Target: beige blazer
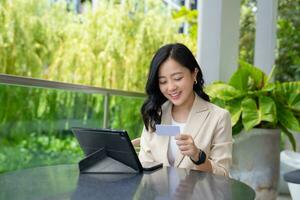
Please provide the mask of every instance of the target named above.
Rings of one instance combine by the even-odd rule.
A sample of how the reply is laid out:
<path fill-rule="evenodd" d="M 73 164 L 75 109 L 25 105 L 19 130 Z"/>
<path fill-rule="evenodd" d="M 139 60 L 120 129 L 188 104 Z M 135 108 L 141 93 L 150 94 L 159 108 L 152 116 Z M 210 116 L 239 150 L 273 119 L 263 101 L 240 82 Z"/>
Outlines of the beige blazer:
<path fill-rule="evenodd" d="M 229 112 L 217 106 L 202 99 L 197 94 L 194 101 L 183 132 L 192 136 L 197 147 L 205 152 L 209 161 L 211 162 L 213 174 L 216 174 L 228 176 L 228 172 L 232 159 L 232 135 L 231 120 Z M 167 155 L 170 136 L 159 136 L 154 132 L 148 132 L 144 127 L 141 138 L 139 157 L 141 162 L 152 162 L 154 161 L 163 163 L 164 166 L 170 166 Z M 197 169 L 195 165 L 188 156 L 182 155 L 178 149 L 173 167 L 193 169 Z M 162 105 L 162 115 L 161 124 L 171 124 L 171 115 L 172 103 L 168 101 Z"/>

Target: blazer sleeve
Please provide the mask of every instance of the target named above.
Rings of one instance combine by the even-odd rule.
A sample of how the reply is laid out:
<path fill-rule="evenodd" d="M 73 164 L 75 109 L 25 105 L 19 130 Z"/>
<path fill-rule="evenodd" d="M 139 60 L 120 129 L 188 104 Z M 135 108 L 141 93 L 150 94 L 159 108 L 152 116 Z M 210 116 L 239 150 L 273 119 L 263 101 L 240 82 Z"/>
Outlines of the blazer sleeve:
<path fill-rule="evenodd" d="M 229 170 L 232 160 L 232 134 L 231 119 L 230 115 L 228 111 L 224 111 L 218 121 L 214 136 L 213 135 L 212 141 L 211 150 L 209 158 L 210 161 L 212 166 L 212 170 L 214 174 L 217 174 L 227 176 L 229 175 Z"/>
<path fill-rule="evenodd" d="M 139 158 L 140 162 L 153 162 L 155 161 L 152 155 L 151 149 L 150 146 L 150 133 L 146 130 L 145 126 L 144 126 L 141 137 L 140 143 L 140 147 Z"/>

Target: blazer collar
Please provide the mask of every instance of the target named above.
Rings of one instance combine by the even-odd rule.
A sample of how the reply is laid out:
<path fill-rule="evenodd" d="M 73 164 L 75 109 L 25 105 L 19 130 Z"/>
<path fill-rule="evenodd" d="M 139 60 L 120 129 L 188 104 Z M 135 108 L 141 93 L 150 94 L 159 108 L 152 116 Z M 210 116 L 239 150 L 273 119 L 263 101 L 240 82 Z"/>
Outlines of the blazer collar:
<path fill-rule="evenodd" d="M 197 135 L 199 131 L 209 112 L 208 106 L 208 102 L 207 102 L 201 98 L 195 93 L 195 99 L 194 101 L 187 120 L 186 125 L 183 132 L 186 134 L 191 134 L 194 139 Z M 161 124 L 171 124 L 172 122 L 172 102 L 168 101 L 162 105 L 162 113 Z M 167 153 L 169 145 L 169 141 L 170 137 L 165 137 L 163 140 L 162 149 L 162 153 L 167 159 Z M 174 166 L 177 167 L 179 166 L 184 157 L 179 151 L 176 154 Z"/>
<path fill-rule="evenodd" d="M 195 99 L 193 103 L 192 107 L 187 120 L 187 124 L 185 125 L 188 125 L 190 120 L 195 113 L 200 113 L 208 110 L 208 102 L 199 97 L 195 92 Z M 172 103 L 169 101 L 168 101 L 162 105 L 162 113 L 161 124 L 171 124 L 172 120 Z"/>
<path fill-rule="evenodd" d="M 162 111 L 161 124 L 169 124 L 170 126 L 172 119 L 172 103 L 168 101 L 162 105 Z M 169 164 L 170 166 L 170 164 L 168 160 L 168 153 L 169 143 L 170 137 L 166 136 L 160 136 L 161 138 L 161 142 L 162 154 L 164 158 L 164 162 Z"/>
<path fill-rule="evenodd" d="M 201 98 L 196 94 L 195 97 L 195 99 L 188 117 L 183 133 L 192 135 L 192 136 L 194 140 L 199 133 L 199 130 L 202 126 L 209 113 L 208 102 L 206 101 Z M 179 166 L 185 156 L 183 155 L 178 151 L 177 150 L 177 154 L 176 154 L 174 166 L 176 167 L 180 167 Z"/>

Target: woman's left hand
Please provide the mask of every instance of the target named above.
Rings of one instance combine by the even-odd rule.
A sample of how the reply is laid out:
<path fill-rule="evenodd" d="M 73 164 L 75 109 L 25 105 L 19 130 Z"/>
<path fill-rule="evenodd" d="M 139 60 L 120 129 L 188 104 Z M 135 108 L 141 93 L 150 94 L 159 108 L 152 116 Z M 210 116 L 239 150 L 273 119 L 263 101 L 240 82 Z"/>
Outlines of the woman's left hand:
<path fill-rule="evenodd" d="M 182 154 L 188 156 L 192 158 L 193 160 L 198 161 L 199 157 L 199 150 L 194 143 L 194 141 L 191 135 L 185 134 L 180 134 L 175 137 L 176 141 L 176 145 L 177 144 L 179 149 Z"/>

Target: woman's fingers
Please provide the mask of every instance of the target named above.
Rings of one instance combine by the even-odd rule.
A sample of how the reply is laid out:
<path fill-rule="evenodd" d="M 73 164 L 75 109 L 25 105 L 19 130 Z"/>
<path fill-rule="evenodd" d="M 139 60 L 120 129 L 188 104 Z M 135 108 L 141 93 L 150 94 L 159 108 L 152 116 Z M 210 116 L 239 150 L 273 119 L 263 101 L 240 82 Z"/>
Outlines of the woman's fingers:
<path fill-rule="evenodd" d="M 189 145 L 178 145 L 178 149 L 180 150 L 181 154 L 185 155 L 190 156 L 194 155 L 194 151 L 195 147 L 191 144 L 187 144 Z"/>
<path fill-rule="evenodd" d="M 194 143 L 194 141 L 191 135 L 185 134 L 180 134 L 175 137 L 176 141 L 176 143 L 181 153 L 181 154 L 189 156 L 194 156 L 197 152 L 197 148 Z"/>
<path fill-rule="evenodd" d="M 180 137 L 175 136 L 178 137 L 174 139 L 176 139 L 176 143 L 178 146 L 185 145 L 192 145 L 193 147 L 194 143 L 193 138 L 189 135 L 183 135 Z"/>
<path fill-rule="evenodd" d="M 183 145 L 188 145 L 193 144 L 193 141 L 191 140 L 177 140 L 176 143 L 178 146 Z"/>
<path fill-rule="evenodd" d="M 178 140 L 186 140 L 190 138 L 192 138 L 192 136 L 187 134 L 179 134 L 175 136 L 175 139 Z"/>
<path fill-rule="evenodd" d="M 181 145 L 177 147 L 181 150 L 179 151 L 187 151 L 192 148 L 190 147 L 192 146 L 186 145 Z"/>
<path fill-rule="evenodd" d="M 189 150 L 185 151 L 181 151 L 181 153 L 182 155 L 191 156 L 193 155 L 193 151 L 192 150 Z"/>

